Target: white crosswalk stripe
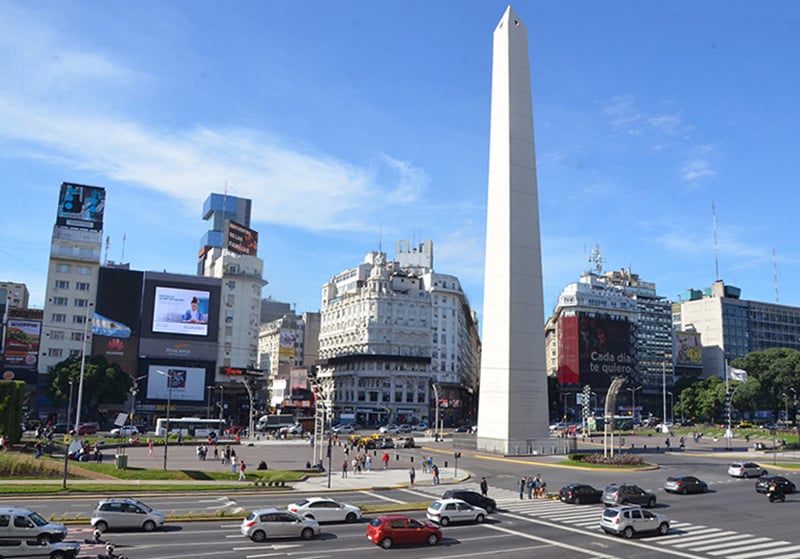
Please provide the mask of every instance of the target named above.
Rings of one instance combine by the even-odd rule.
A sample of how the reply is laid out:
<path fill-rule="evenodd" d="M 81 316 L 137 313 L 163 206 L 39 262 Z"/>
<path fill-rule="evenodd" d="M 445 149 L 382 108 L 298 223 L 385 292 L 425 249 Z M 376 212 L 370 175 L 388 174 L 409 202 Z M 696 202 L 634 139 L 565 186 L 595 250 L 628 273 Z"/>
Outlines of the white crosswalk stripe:
<path fill-rule="evenodd" d="M 716 559 L 800 559 L 800 546 L 788 541 L 780 540 L 703 525 L 671 520 L 669 534 L 647 540 L 652 544 L 698 554 L 698 558 L 704 556 Z M 500 510 L 545 519 L 592 531 L 600 530 L 600 522 L 604 508 L 602 505 L 569 505 L 553 499 L 520 499 L 509 490 L 499 490 L 495 495 Z"/>

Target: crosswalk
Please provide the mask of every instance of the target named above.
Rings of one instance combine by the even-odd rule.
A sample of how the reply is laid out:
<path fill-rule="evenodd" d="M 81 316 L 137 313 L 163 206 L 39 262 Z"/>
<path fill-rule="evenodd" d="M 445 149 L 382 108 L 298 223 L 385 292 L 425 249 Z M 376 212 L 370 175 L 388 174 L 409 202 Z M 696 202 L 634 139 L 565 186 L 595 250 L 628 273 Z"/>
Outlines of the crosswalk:
<path fill-rule="evenodd" d="M 800 546 L 792 542 L 719 528 L 684 522 L 670 518 L 670 532 L 665 536 L 657 536 L 647 539 L 648 543 L 694 554 L 700 557 L 710 557 L 716 559 L 800 559 Z M 595 532 L 600 530 L 600 520 L 604 505 L 569 505 L 553 499 L 520 499 L 514 492 L 506 490 L 496 490 L 492 496 L 496 499 L 499 511 L 529 516 Z"/>

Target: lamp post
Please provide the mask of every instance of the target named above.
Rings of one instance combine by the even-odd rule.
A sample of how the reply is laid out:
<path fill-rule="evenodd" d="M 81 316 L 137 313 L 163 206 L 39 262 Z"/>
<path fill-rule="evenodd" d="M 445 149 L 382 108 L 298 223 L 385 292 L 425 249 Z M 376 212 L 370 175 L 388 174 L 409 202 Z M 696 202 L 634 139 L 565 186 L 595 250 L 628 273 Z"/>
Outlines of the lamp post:
<path fill-rule="evenodd" d="M 76 409 L 75 430 L 76 436 L 80 434 L 79 429 L 81 417 L 81 412 L 83 388 L 86 356 L 88 335 L 89 335 L 89 325 L 91 321 L 90 314 L 94 304 L 90 302 L 87 305 L 87 309 L 85 317 L 81 359 L 79 382 Z"/>
<path fill-rule="evenodd" d="M 670 415 L 670 423 L 674 425 L 674 396 L 672 392 L 667 392 L 669 399 L 670 407 L 669 405 Z"/>
<path fill-rule="evenodd" d="M 668 434 L 670 429 L 667 426 L 667 418 L 666 389 L 666 363 L 662 363 L 662 404 L 663 408 L 662 413 L 662 428 L 661 432 Z"/>
<path fill-rule="evenodd" d="M 219 419 L 222 420 L 224 419 L 223 415 L 224 407 L 224 385 L 219 384 L 221 385 L 218 386 L 220 390 L 220 396 L 217 406 L 218 404 L 219 410 Z"/>
<path fill-rule="evenodd" d="M 166 376 L 168 385 L 167 396 L 166 416 L 165 429 L 164 446 L 163 467 L 163 471 L 167 470 L 168 440 L 170 428 L 170 411 L 171 403 L 172 381 L 172 371 L 165 372 L 160 370 L 156 370 L 157 373 Z"/>
<path fill-rule="evenodd" d="M 254 399 L 252 390 L 247 379 L 243 378 L 242 383 L 247 391 L 249 399 L 249 411 L 248 438 L 249 442 L 252 442 L 253 433 L 254 427 L 254 419 L 253 415 L 254 403 Z"/>
<path fill-rule="evenodd" d="M 65 490 L 67 487 L 68 460 L 69 456 L 69 444 L 67 444 L 66 440 L 70 433 L 65 433 L 64 464 L 62 486 Z M 69 418 L 72 412 L 73 387 L 74 383 L 71 377 L 69 380 L 70 391 L 69 394 L 69 399 L 67 417 L 68 418 L 67 425 L 69 425 Z M 66 431 L 69 431 L 68 427 Z"/>
<path fill-rule="evenodd" d="M 632 415 L 634 423 L 636 423 L 637 411 L 636 405 L 635 396 L 636 391 L 642 388 L 642 385 L 637 387 L 627 387 L 627 390 L 631 392 L 632 396 Z"/>
<path fill-rule="evenodd" d="M 435 403 L 435 416 L 434 427 L 435 441 L 439 441 L 439 396 L 438 383 L 434 382 L 432 385 L 436 402 Z"/>
<path fill-rule="evenodd" d="M 214 388 L 216 388 L 212 385 L 209 385 L 206 387 L 207 391 L 207 418 L 210 419 L 210 407 L 211 393 Z"/>

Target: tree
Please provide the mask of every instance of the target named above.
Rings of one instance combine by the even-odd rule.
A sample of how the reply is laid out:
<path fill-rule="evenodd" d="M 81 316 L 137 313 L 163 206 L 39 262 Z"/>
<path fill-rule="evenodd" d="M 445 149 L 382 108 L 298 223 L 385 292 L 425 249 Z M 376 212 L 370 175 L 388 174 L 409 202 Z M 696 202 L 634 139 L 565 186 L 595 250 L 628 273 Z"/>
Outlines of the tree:
<path fill-rule="evenodd" d="M 788 401 L 794 402 L 800 385 L 800 351 L 788 348 L 771 348 L 763 351 L 752 352 L 744 357 L 733 361 L 732 366 L 748 371 L 748 384 L 751 378 L 758 382 L 760 389 L 758 393 L 758 403 L 759 409 L 771 409 L 777 418 L 783 404 Z M 791 420 L 796 424 L 796 409 Z"/>
<path fill-rule="evenodd" d="M 110 364 L 104 356 L 92 356 L 87 358 L 84 367 L 83 394 L 81 416 L 94 420 L 99 419 L 98 410 L 101 404 L 112 404 L 123 403 L 126 399 L 132 383 L 132 377 L 117 364 Z M 81 357 L 72 357 L 55 365 L 47 376 L 48 396 L 57 404 L 67 405 L 70 392 L 70 379 L 72 383 L 76 394 L 80 378 Z"/>
<path fill-rule="evenodd" d="M 22 433 L 21 424 L 23 415 L 22 408 L 25 395 L 25 383 L 20 381 L 5 381 L 0 383 L 0 434 L 4 435 L 12 443 L 18 442 L 21 438 Z"/>

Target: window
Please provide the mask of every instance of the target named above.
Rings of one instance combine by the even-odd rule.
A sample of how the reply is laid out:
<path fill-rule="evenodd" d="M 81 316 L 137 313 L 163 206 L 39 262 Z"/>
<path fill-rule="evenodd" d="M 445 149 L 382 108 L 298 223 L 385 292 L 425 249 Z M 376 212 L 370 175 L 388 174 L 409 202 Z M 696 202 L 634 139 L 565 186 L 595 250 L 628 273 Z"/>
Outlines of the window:
<path fill-rule="evenodd" d="M 81 351 L 76 349 L 72 349 L 69 353 L 69 356 L 75 358 L 81 356 Z"/>
<path fill-rule="evenodd" d="M 90 284 L 87 282 L 76 282 L 76 289 L 80 291 L 89 291 L 90 289 Z"/>
<path fill-rule="evenodd" d="M 91 275 L 92 271 L 92 268 L 87 266 L 79 266 L 81 265 L 77 266 L 76 270 L 79 275 Z"/>
<path fill-rule="evenodd" d="M 53 305 L 56 306 L 66 306 L 68 303 L 68 298 L 66 297 L 54 297 L 53 300 Z"/>
<path fill-rule="evenodd" d="M 47 354 L 51 357 L 62 357 L 63 353 L 63 349 L 61 348 L 50 348 Z"/>
<path fill-rule="evenodd" d="M 51 319 L 52 322 L 59 322 L 61 323 L 66 322 L 66 314 L 58 313 L 53 313 Z"/>
<path fill-rule="evenodd" d="M 74 341 L 83 341 L 84 336 L 82 332 L 72 332 L 71 335 L 71 340 Z"/>
<path fill-rule="evenodd" d="M 64 338 L 64 331 L 51 331 L 49 334 L 50 339 L 53 340 L 63 340 Z"/>
<path fill-rule="evenodd" d="M 69 289 L 70 282 L 69 281 L 61 280 L 56 280 L 55 283 L 55 288 L 58 289 Z"/>
<path fill-rule="evenodd" d="M 76 324 L 85 324 L 86 322 L 86 316 L 82 315 L 73 315 L 73 323 Z"/>
<path fill-rule="evenodd" d="M 71 273 L 72 269 L 71 265 L 69 264 L 57 264 L 56 268 L 56 272 L 59 273 Z"/>
<path fill-rule="evenodd" d="M 74 306 L 76 307 L 83 308 L 87 307 L 89 303 L 87 299 L 80 299 L 76 298 L 74 301 Z"/>

